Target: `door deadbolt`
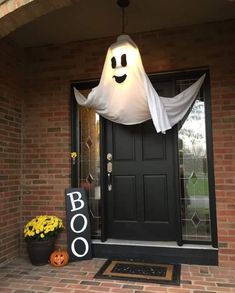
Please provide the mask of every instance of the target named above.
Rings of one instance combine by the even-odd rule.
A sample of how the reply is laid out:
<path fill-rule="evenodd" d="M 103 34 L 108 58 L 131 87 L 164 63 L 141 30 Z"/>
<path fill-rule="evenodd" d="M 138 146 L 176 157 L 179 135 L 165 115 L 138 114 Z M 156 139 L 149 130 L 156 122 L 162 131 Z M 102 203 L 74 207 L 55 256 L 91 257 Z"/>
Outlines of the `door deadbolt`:
<path fill-rule="evenodd" d="M 113 154 L 109 153 L 107 155 L 107 160 L 110 161 L 112 160 L 112 155 Z"/>
<path fill-rule="evenodd" d="M 108 173 L 112 173 L 112 164 L 113 163 L 109 162 L 107 164 L 107 171 Z"/>

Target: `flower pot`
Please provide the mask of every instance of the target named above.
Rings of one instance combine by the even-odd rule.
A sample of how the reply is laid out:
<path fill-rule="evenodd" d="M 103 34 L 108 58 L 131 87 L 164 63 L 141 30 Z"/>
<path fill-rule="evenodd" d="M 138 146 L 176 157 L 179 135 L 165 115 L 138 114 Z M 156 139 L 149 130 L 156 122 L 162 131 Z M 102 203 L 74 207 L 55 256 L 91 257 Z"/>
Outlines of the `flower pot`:
<path fill-rule="evenodd" d="M 39 240 L 41 241 L 36 240 L 28 241 L 27 244 L 27 249 L 30 260 L 32 264 L 38 266 L 48 264 L 50 257 L 50 256 L 54 249 L 55 239 L 56 238 L 52 237 L 47 240 Z"/>

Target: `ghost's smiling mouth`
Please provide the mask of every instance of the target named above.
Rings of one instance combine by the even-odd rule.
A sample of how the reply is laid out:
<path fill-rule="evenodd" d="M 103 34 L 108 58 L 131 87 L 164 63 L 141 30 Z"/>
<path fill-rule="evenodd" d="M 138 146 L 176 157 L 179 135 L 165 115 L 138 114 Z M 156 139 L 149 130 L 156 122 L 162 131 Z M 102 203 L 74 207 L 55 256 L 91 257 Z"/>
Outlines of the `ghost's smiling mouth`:
<path fill-rule="evenodd" d="M 114 80 L 118 83 L 120 83 L 124 82 L 127 76 L 125 73 L 124 75 L 120 76 L 113 75 L 115 76 L 112 77 L 116 79 Z"/>

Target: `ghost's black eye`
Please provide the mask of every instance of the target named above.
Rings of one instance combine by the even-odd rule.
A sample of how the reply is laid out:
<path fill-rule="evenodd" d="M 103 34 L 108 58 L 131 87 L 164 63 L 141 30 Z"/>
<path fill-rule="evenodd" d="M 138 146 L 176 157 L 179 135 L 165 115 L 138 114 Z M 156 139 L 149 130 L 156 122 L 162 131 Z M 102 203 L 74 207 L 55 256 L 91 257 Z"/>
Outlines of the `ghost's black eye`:
<path fill-rule="evenodd" d="M 121 65 L 124 67 L 127 65 L 126 54 L 123 54 L 121 57 Z"/>
<path fill-rule="evenodd" d="M 112 68 L 116 68 L 116 61 L 115 57 L 112 57 L 111 60 L 111 64 Z"/>

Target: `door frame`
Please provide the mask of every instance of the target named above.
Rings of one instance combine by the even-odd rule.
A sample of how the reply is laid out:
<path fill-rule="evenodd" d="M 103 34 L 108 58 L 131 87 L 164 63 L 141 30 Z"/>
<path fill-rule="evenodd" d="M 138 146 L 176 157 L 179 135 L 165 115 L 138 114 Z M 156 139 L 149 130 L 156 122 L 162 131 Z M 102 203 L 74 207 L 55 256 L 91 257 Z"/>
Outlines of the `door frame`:
<path fill-rule="evenodd" d="M 148 74 L 150 80 L 156 80 L 160 82 L 166 79 L 170 76 L 173 80 L 177 78 L 195 78 L 195 76 L 200 76 L 206 72 L 205 85 L 205 92 L 206 94 L 205 107 L 207 115 L 206 124 L 207 146 L 208 169 L 209 189 L 209 199 L 211 219 L 211 236 L 212 240 L 210 242 L 198 241 L 188 241 L 182 240 L 182 229 L 180 216 L 177 217 L 177 224 L 178 228 L 177 233 L 179 235 L 177 242 L 179 246 L 189 243 L 190 244 L 208 244 L 216 248 L 218 247 L 216 212 L 215 187 L 213 159 L 213 142 L 211 114 L 210 82 L 209 67 L 202 67 L 198 68 L 184 69 L 180 70 Z M 76 152 L 79 144 L 78 140 L 79 136 L 79 131 L 77 117 L 77 103 L 74 96 L 73 87 L 79 84 L 79 89 L 85 89 L 92 88 L 98 85 L 99 81 L 98 79 L 74 81 L 71 82 L 70 106 L 71 112 L 71 152 Z M 76 158 L 75 161 L 71 161 L 71 187 L 78 187 L 78 161 Z M 101 212 L 102 222 L 101 241 L 105 241 L 105 208 L 104 197 L 101 195 Z M 104 188 L 104 156 L 101 156 L 100 160 L 101 184 L 101 194 L 103 194 Z M 105 134 L 103 118 L 101 116 L 100 131 L 101 136 L 100 143 L 100 151 L 103 152 L 104 148 L 104 136 Z M 181 210 L 179 188 L 180 183 L 178 179 L 177 186 L 177 201 L 178 203 L 176 209 L 177 214 L 180 215 Z M 177 149 L 175 152 L 176 166 L 179 165 Z"/>

